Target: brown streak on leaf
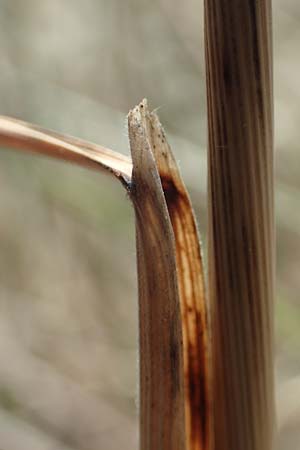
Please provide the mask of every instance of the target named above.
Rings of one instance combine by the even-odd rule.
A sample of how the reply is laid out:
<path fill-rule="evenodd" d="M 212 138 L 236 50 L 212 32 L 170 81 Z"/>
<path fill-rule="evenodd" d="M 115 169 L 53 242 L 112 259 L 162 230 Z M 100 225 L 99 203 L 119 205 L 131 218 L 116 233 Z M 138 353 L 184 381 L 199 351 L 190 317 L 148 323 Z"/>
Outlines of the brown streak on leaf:
<path fill-rule="evenodd" d="M 195 218 L 189 196 L 181 177 L 175 160 L 166 139 L 164 131 L 156 114 L 150 114 L 152 144 L 174 233 L 176 246 L 176 261 L 180 296 L 183 331 L 183 339 L 185 386 L 185 402 L 187 445 L 190 450 L 207 450 L 212 448 L 212 423 L 210 383 L 211 379 L 210 342 L 207 306 L 205 296 L 204 275 L 199 240 Z"/>

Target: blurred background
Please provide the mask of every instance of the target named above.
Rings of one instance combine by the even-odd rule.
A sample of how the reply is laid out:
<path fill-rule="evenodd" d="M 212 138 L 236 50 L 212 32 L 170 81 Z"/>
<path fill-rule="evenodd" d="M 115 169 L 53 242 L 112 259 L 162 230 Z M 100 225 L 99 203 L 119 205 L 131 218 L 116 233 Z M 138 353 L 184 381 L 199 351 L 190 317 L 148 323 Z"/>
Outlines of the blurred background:
<path fill-rule="evenodd" d="M 0 336 L 0 450 L 92 450 L 137 449 L 137 300 L 133 212 L 121 186 L 108 177 L 69 165 L 38 157 L 2 150 L 0 154 Z M 157 108 L 193 199 L 204 243 L 206 239 L 206 109 L 202 2 L 198 0 L 108 0 L 0 0 L 0 114 L 8 115 L 99 143 L 128 154 L 128 142 L 125 119 L 128 110 L 146 96 L 153 110 Z M 298 144 L 300 140 L 300 92 L 299 73 L 300 3 L 296 0 L 273 0 L 275 90 L 277 258 L 276 315 L 276 388 L 279 432 L 277 450 L 296 450 L 300 444 L 300 276 L 299 272 L 300 250 L 300 172 Z"/>

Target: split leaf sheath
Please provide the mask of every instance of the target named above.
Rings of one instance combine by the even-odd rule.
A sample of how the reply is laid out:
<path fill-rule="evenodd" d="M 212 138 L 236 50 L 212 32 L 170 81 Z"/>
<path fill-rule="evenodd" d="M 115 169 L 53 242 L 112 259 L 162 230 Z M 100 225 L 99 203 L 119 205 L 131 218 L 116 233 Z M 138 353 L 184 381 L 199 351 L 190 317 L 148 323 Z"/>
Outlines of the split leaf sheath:
<path fill-rule="evenodd" d="M 162 127 L 155 113 L 149 113 L 145 100 L 129 114 L 129 133 L 133 164 L 132 190 L 131 195 L 135 208 L 136 216 L 140 319 L 140 368 L 141 396 L 141 450 L 163 449 L 168 450 L 183 449 L 194 450 L 207 450 L 211 448 L 210 378 L 209 333 L 207 307 L 205 300 L 204 279 L 198 234 L 190 201 Z"/>
<path fill-rule="evenodd" d="M 182 181 L 174 158 L 156 114 L 149 111 L 145 100 L 128 114 L 128 124 L 132 159 L 98 145 L 68 136 L 64 136 L 18 120 L 0 116 L 0 145 L 53 157 L 112 174 L 121 181 L 133 203 L 136 219 L 137 265 L 138 273 L 139 305 L 140 401 L 140 450 L 211 450 L 211 424 L 209 328 L 201 254 L 196 224 L 188 194 Z"/>

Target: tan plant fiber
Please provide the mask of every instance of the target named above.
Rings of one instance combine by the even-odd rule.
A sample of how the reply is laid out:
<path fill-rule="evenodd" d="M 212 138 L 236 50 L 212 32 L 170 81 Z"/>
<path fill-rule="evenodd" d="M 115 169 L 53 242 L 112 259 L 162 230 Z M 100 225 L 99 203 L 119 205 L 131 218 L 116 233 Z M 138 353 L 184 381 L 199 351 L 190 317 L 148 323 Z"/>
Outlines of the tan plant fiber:
<path fill-rule="evenodd" d="M 271 5 L 271 0 L 205 0 L 205 32 L 208 106 L 208 129 L 209 145 L 208 160 L 209 250 L 208 254 L 209 274 L 209 299 L 212 312 L 213 380 L 212 388 L 213 392 L 215 450 L 269 450 L 273 448 L 274 430 L 273 327 L 274 265 L 273 166 L 273 103 Z"/>

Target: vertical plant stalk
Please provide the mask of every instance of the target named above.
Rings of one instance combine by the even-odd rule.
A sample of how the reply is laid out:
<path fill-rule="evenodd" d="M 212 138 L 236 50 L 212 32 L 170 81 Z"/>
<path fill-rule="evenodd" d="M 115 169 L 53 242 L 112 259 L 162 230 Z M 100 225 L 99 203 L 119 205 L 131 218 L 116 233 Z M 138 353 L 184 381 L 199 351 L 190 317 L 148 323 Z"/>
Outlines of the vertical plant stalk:
<path fill-rule="evenodd" d="M 271 0 L 205 0 L 205 28 L 208 106 L 209 160 L 209 293 L 212 311 L 214 422 L 215 450 L 272 450 L 274 415 L 273 380 L 273 298 L 274 264 L 273 183 L 273 113 L 272 68 Z"/>

